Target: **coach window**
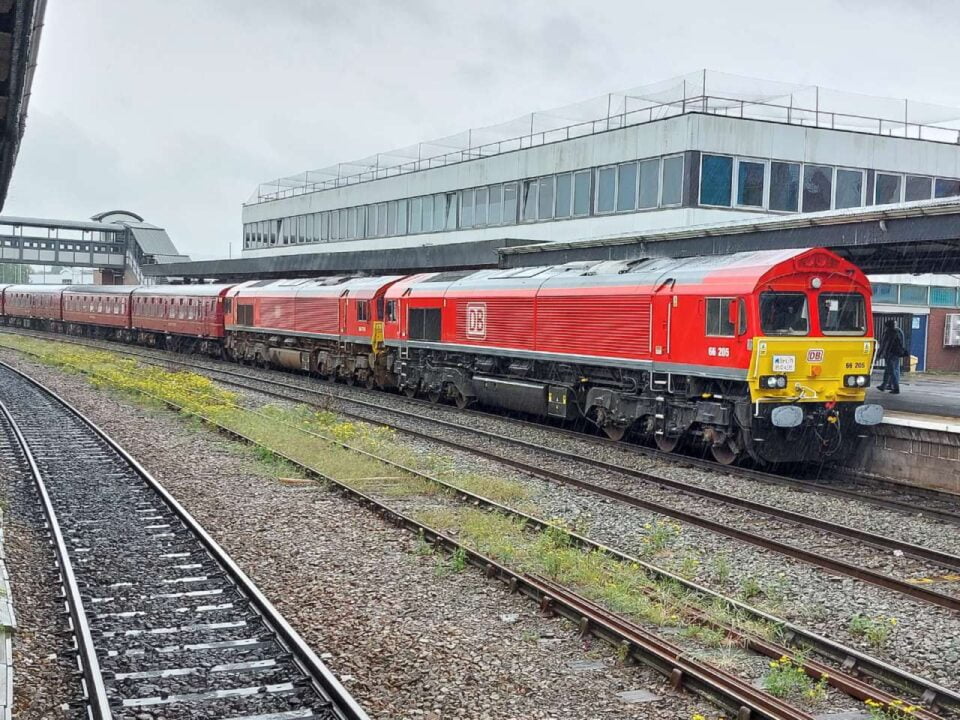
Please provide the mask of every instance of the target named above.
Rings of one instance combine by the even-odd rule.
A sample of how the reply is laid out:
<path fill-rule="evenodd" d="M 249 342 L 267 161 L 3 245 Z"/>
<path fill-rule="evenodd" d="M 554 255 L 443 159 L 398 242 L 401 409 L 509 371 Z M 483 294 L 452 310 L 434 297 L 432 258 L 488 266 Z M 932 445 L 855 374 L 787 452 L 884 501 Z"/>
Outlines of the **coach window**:
<path fill-rule="evenodd" d="M 820 330 L 825 335 L 862 335 L 866 332 L 865 302 L 863 296 L 858 293 L 822 293 L 818 299 L 818 307 Z"/>
<path fill-rule="evenodd" d="M 733 158 L 725 156 L 703 154 L 701 160 L 700 199 L 700 205 L 727 207 L 731 206 L 732 177 Z"/>
<path fill-rule="evenodd" d="M 387 322 L 397 322 L 397 300 L 390 300 L 386 302 L 386 316 L 385 318 Z"/>
<path fill-rule="evenodd" d="M 879 205 L 897 203 L 901 201 L 901 176 L 897 175 L 881 173 L 876 173 L 875 204 Z"/>
<path fill-rule="evenodd" d="M 813 212 L 829 210 L 831 207 L 833 179 L 833 168 L 829 166 L 811 165 L 804 165 L 803 172 L 803 195 L 802 208 L 803 212 Z"/>
<path fill-rule="evenodd" d="M 706 335 L 717 337 L 735 337 L 735 327 L 730 317 L 730 305 L 736 302 L 735 298 L 723 297 L 725 298 L 706 298 Z"/>
<path fill-rule="evenodd" d="M 801 293 L 772 292 L 761 293 L 760 303 L 761 330 L 764 335 L 806 335 L 809 331 L 809 318 L 806 294 Z"/>
<path fill-rule="evenodd" d="M 358 322 L 363 322 L 368 321 L 369 317 L 369 301 L 357 301 L 357 318 Z"/>

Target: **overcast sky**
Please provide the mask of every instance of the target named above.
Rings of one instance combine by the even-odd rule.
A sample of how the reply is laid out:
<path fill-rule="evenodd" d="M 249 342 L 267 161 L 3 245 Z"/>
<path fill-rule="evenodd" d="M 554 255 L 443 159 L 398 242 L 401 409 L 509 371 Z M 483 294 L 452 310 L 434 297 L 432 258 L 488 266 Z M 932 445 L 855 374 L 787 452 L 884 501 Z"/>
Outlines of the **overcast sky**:
<path fill-rule="evenodd" d="M 960 16 L 953 2 L 914 0 L 808 0 L 804 3 L 610 0 L 603 2 L 538 1 L 346 0 L 57 0 L 49 2 L 26 133 L 3 214 L 81 219 L 105 209 L 126 208 L 167 229 L 179 249 L 199 259 L 239 253 L 241 206 L 259 182 L 376 153 L 703 68 L 960 107 L 956 37 L 960 36 Z"/>

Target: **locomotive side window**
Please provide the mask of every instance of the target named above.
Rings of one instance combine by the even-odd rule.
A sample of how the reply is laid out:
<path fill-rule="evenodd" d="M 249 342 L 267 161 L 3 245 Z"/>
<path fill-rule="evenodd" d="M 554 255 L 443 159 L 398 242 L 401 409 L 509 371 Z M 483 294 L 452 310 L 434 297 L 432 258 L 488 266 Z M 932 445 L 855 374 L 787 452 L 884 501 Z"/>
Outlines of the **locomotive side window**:
<path fill-rule="evenodd" d="M 387 322 L 397 322 L 397 300 L 389 300 L 386 304 L 386 318 L 385 318 Z"/>
<path fill-rule="evenodd" d="M 228 314 L 232 312 L 232 298 L 229 297 L 224 300 L 224 312 Z"/>
<path fill-rule="evenodd" d="M 809 315 L 806 295 L 802 293 L 787 293 L 767 292 L 760 295 L 760 305 L 761 329 L 764 335 L 807 335 L 809 331 Z"/>
<path fill-rule="evenodd" d="M 357 319 L 359 322 L 368 321 L 369 319 L 369 301 L 357 301 Z"/>
<path fill-rule="evenodd" d="M 718 337 L 734 337 L 736 333 L 734 324 L 730 318 L 730 305 L 737 300 L 733 298 L 706 298 L 706 335 Z"/>
<path fill-rule="evenodd" d="M 818 312 L 821 331 L 826 335 L 864 335 L 866 330 L 865 301 L 860 293 L 822 293 L 818 299 Z"/>

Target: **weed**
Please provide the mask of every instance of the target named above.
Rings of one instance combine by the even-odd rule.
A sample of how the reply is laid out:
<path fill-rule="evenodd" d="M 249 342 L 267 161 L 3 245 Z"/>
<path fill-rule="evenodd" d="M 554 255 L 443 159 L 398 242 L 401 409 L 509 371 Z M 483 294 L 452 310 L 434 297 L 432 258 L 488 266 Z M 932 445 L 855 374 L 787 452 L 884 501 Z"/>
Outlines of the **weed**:
<path fill-rule="evenodd" d="M 685 555 L 681 563 L 679 570 L 680 575 L 688 579 L 694 578 L 700 566 L 700 559 L 696 552 L 692 551 Z"/>
<path fill-rule="evenodd" d="M 433 555 L 435 551 L 435 547 L 433 544 L 426 540 L 423 529 L 421 528 L 418 533 L 417 542 L 415 551 L 417 555 L 424 556 L 429 556 Z"/>
<path fill-rule="evenodd" d="M 461 547 L 458 547 L 451 556 L 450 561 L 450 566 L 453 571 L 458 573 L 463 571 L 467 566 L 467 555 L 465 549 Z"/>
<path fill-rule="evenodd" d="M 897 621 L 895 617 L 880 616 L 873 618 L 860 614 L 856 614 L 850 620 L 848 628 L 850 633 L 856 636 L 863 637 L 872 647 L 879 648 L 884 645 L 897 625 Z"/>
<path fill-rule="evenodd" d="M 783 656 L 778 660 L 770 662 L 770 670 L 763 680 L 764 689 L 774 696 L 784 698 L 788 697 L 801 698 L 814 701 L 821 700 L 826 697 L 828 675 L 823 675 L 816 681 L 808 675 L 803 668 L 804 659 L 800 656 L 793 660 L 787 656 Z"/>
<path fill-rule="evenodd" d="M 712 557 L 711 562 L 710 574 L 716 582 L 725 585 L 729 579 L 731 574 L 731 567 L 729 557 L 724 554 L 717 554 Z"/>
<path fill-rule="evenodd" d="M 676 522 L 661 518 L 655 518 L 653 522 L 644 524 L 645 533 L 642 539 L 644 554 L 651 555 L 659 552 L 670 546 L 682 534 L 682 526 Z"/>
<path fill-rule="evenodd" d="M 740 595 L 743 600 L 748 601 L 763 594 L 763 589 L 759 581 L 752 575 L 748 575 L 741 580 L 740 585 Z"/>
<path fill-rule="evenodd" d="M 868 698 L 865 702 L 871 720 L 907 720 L 913 717 L 920 707 L 915 705 L 910 705 L 899 699 L 895 699 L 888 705 L 878 701 Z"/>

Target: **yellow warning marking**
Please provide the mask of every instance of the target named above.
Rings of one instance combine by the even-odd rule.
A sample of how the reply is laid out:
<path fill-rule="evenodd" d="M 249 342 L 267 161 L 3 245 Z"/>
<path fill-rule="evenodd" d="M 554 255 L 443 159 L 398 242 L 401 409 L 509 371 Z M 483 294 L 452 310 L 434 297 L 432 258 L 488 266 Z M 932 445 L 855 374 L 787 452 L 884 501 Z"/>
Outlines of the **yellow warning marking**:
<path fill-rule="evenodd" d="M 941 582 L 960 582 L 960 574 L 948 574 L 944 575 L 931 577 L 913 578 L 907 579 L 907 582 L 914 584 L 931 584 Z"/>

